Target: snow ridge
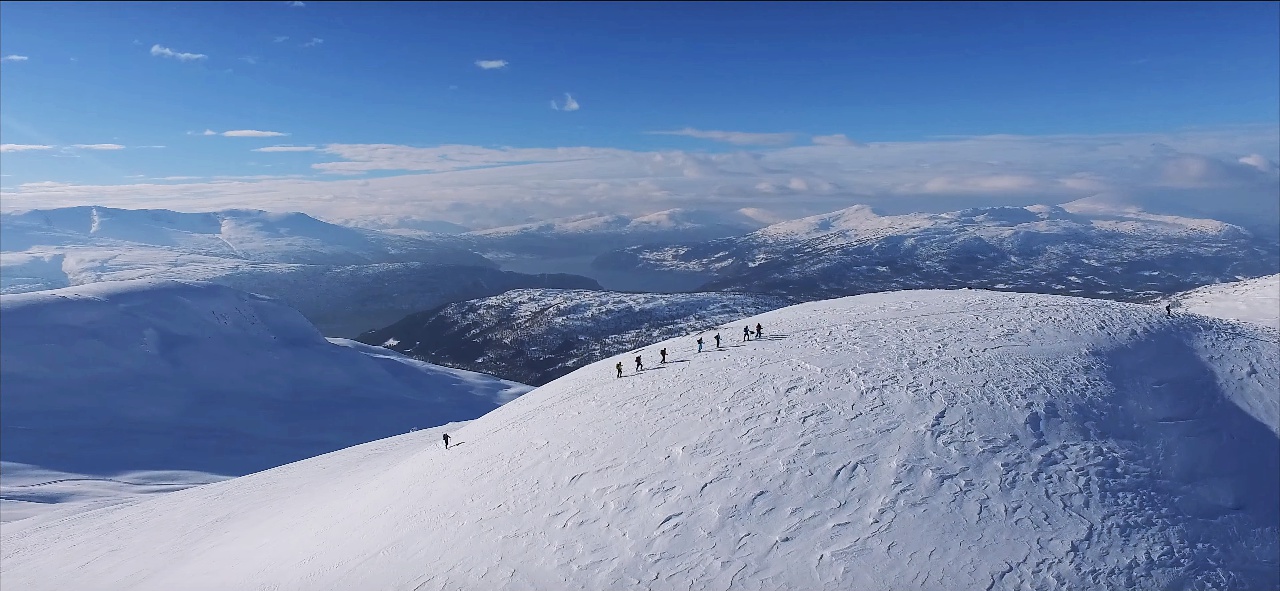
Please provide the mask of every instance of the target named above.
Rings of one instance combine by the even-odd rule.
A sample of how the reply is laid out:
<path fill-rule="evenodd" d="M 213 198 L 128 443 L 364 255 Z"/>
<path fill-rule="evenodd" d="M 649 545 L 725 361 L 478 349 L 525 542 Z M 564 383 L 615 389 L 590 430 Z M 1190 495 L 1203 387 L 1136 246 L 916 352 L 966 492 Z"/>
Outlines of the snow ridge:
<path fill-rule="evenodd" d="M 782 308 L 743 320 L 764 325 L 764 338 L 698 354 L 689 336 L 666 340 L 583 367 L 451 432 L 458 447 L 441 450 L 438 431 L 407 434 L 229 481 L 175 492 L 135 504 L 5 529 L 1 547 L 4 582 L 25 589 L 417 589 L 643 588 L 652 589 L 1273 589 L 1280 585 L 1280 410 L 1280 331 L 1193 315 L 1165 317 L 1163 308 L 1071 297 L 961 290 L 871 294 Z M 658 365 L 653 352 L 665 346 L 672 362 Z M 637 373 L 628 364 L 643 354 L 647 369 Z M 615 362 L 627 363 L 627 377 L 615 378 Z"/>
<path fill-rule="evenodd" d="M 1280 329 L 1280 274 L 1236 282 L 1208 285 L 1175 295 L 1170 298 L 1171 305 L 1181 310 L 1204 315 L 1253 323 Z"/>

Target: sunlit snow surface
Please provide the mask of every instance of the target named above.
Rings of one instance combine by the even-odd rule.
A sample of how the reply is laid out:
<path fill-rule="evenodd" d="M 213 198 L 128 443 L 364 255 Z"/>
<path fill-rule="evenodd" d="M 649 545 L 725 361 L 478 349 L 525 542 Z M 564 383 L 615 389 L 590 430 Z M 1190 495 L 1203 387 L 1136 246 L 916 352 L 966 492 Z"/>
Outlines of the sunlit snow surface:
<path fill-rule="evenodd" d="M 474 419 L 531 388 L 482 374 L 439 367 L 404 357 L 392 351 L 342 339 L 326 339 L 296 311 L 274 300 L 217 285 L 136 279 L 0 297 L 0 492 L 3 521 L 12 521 L 68 504 L 110 502 L 113 497 L 152 493 L 242 475 L 419 428 Z"/>
<path fill-rule="evenodd" d="M 1208 316 L 1244 321 L 1280 329 L 1280 274 L 1236 282 L 1211 285 L 1175 295 L 1171 300 L 1180 310 Z"/>
<path fill-rule="evenodd" d="M 805 589 L 1275 589 L 1280 583 L 1280 479 L 1280 331 L 1192 315 L 1165 317 L 1162 307 L 1053 296 L 973 291 L 916 291 L 866 295 L 799 305 L 758 315 L 765 338 L 743 344 L 729 326 L 722 349 L 696 354 L 692 337 L 677 338 L 591 364 L 451 431 L 456 447 L 442 450 L 438 429 L 401 435 L 252 475 L 68 517 L 36 517 L 4 525 L 0 579 L 19 589 Z M 666 347 L 674 362 L 658 364 L 659 347 Z M 646 370 L 636 374 L 634 356 L 643 354 Z M 627 376 L 614 377 L 620 360 Z"/>

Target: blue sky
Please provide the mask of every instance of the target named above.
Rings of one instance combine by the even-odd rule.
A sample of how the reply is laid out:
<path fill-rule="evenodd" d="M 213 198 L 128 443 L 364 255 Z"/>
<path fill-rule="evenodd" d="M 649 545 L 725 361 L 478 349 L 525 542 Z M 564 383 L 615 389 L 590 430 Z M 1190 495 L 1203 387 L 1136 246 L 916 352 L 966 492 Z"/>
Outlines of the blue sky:
<path fill-rule="evenodd" d="M 867 145 L 952 148 L 938 162 L 959 157 L 952 136 L 1015 136 L 1042 143 L 1056 137 L 1123 138 L 1134 146 L 1156 135 L 1180 154 L 1188 133 L 1218 132 L 1199 154 L 1228 164 L 1258 155 L 1265 174 L 1280 156 L 1270 142 L 1280 124 L 1280 3 L 404 3 L 69 3 L 8 2 L 0 5 L 0 159 L 6 200 L 12 202 L 33 183 L 109 186 L 166 183 L 170 194 L 208 195 L 208 180 L 256 180 L 276 187 L 288 180 L 314 182 L 448 174 L 441 160 L 504 169 L 515 163 L 565 160 L 545 153 L 558 148 L 593 148 L 575 160 L 673 152 L 690 159 L 739 154 L 757 158 L 818 143 L 833 148 Z M 836 190 L 841 199 L 874 198 L 872 193 Z M 841 180 L 816 178 L 806 185 L 843 187 Z M 298 151 L 253 152 L 274 146 L 298 146 Z M 1097 174 L 1078 163 L 1064 174 Z M 516 152 L 475 155 L 479 147 Z M 594 174 L 581 166 L 574 179 Z M 396 158 L 368 165 L 394 151 Z"/>

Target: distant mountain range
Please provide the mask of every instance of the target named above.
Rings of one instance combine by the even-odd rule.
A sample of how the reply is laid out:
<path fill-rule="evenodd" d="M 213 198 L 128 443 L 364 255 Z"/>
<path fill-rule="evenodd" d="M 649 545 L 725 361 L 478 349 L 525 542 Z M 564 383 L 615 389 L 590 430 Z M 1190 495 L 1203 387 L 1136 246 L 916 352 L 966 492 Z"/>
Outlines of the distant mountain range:
<path fill-rule="evenodd" d="M 753 210 L 723 212 L 683 209 L 673 209 L 636 217 L 617 215 L 587 215 L 512 226 L 473 231 L 449 236 L 445 241 L 489 256 L 504 257 L 576 257 L 630 246 L 706 240 L 739 235 L 764 227 L 767 214 Z"/>
<path fill-rule="evenodd" d="M 772 225 L 745 235 L 685 244 L 629 247 L 601 255 L 591 265 L 602 271 L 693 277 L 705 280 L 699 289 L 780 294 L 808 300 L 871 292 L 924 288 L 979 288 L 1086 296 L 1122 300 L 1145 300 L 1206 284 L 1268 274 L 1280 270 L 1280 253 L 1274 240 L 1256 236 L 1237 226 L 1212 220 L 1175 217 L 1081 203 L 1058 206 L 991 207 L 936 214 L 878 215 L 865 205 Z"/>
<path fill-rule="evenodd" d="M 328 336 L 348 336 L 391 323 L 409 313 L 454 301 L 496 294 L 517 287 L 600 288 L 592 279 L 560 274 L 529 275 L 499 270 L 491 260 L 457 245 L 332 224 L 302 214 L 239 210 L 205 213 L 182 213 L 165 210 L 127 210 L 98 207 L 78 207 L 0 214 L 0 293 L 22 293 L 105 281 L 150 278 L 204 280 L 274 297 L 300 310 Z"/>
<path fill-rule="evenodd" d="M 391 326 L 360 335 L 359 342 L 382 346 L 431 363 L 478 371 L 527 384 L 542 385 L 588 363 L 662 339 L 708 331 L 733 320 L 790 305 L 789 299 L 773 296 L 724 293 L 655 294 L 549 289 L 519 289 L 496 296 L 454 303 L 407 317 Z M 724 331 L 725 344 L 740 340 L 740 326 Z M 646 365 L 659 363 L 658 348 L 642 352 Z M 715 347 L 711 332 L 705 336 L 708 350 Z"/>

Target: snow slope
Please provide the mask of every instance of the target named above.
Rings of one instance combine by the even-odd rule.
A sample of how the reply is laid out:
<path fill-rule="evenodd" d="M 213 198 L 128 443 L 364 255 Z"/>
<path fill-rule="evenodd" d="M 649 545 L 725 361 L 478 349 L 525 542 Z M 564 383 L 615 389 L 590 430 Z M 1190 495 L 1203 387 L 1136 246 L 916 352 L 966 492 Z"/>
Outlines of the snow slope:
<path fill-rule="evenodd" d="M 1170 299 L 1170 303 L 1180 310 L 1214 317 L 1244 321 L 1280 329 L 1280 274 L 1276 274 L 1242 281 L 1210 285 L 1177 294 Z"/>
<path fill-rule="evenodd" d="M 1280 583 L 1280 444 L 1280 331 L 1192 315 L 1166 319 L 1160 307 L 1056 296 L 975 291 L 920 291 L 873 294 L 798 305 L 758 315 L 766 338 L 695 355 L 691 336 L 664 341 L 584 367 L 451 432 L 457 445 L 446 452 L 433 431 L 401 435 L 237 479 L 170 493 L 137 503 L 63 518 L 33 518 L 2 528 L 0 574 L 8 587 L 40 589 L 495 589 L 1275 589 Z M 650 368 L 636 375 L 629 364 L 640 353 Z M 658 346 L 673 352 L 673 363 L 656 364 Z M 626 378 L 613 377 L 618 360 L 628 366 Z"/>
<path fill-rule="evenodd" d="M 362 334 L 357 340 L 385 347 L 433 363 L 477 371 L 528 384 L 541 385 L 593 361 L 661 339 L 707 328 L 794 303 L 780 297 L 751 294 L 711 293 L 660 294 L 577 290 L 524 290 L 511 290 L 501 295 L 449 304 L 436 309 L 408 316 L 390 326 Z"/>
<path fill-rule="evenodd" d="M 529 390 L 528 386 L 412 360 L 391 351 L 341 339 L 327 340 L 299 313 L 275 300 L 211 284 L 147 280 L 135 280 L 0 297 L 0 457 L 9 476 L 25 467 L 71 474 L 110 477 L 137 471 L 182 471 L 220 475 L 242 475 L 422 427 L 475 418 Z"/>

